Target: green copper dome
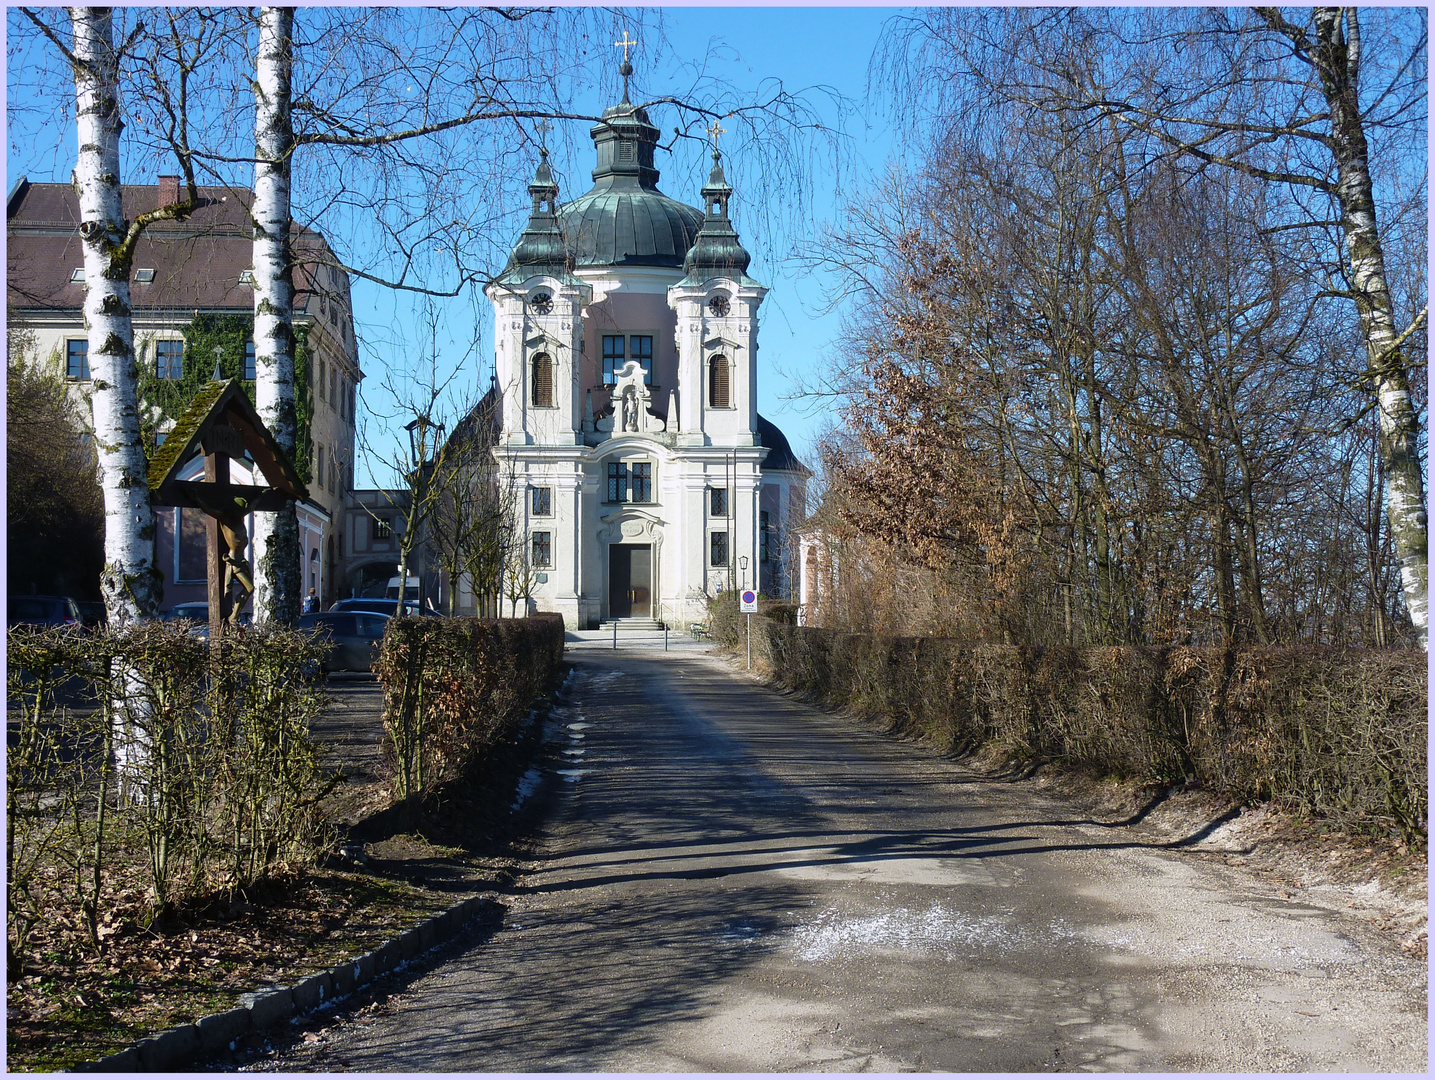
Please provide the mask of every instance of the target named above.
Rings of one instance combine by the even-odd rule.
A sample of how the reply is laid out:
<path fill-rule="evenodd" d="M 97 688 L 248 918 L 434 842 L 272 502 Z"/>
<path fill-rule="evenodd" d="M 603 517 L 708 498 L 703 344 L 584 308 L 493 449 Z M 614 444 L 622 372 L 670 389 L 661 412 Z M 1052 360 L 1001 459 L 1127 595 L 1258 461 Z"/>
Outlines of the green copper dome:
<path fill-rule="evenodd" d="M 658 132 L 643 109 L 625 101 L 604 111 L 603 122 L 590 129 L 597 153 L 597 166 L 593 172 L 594 186 L 589 192 L 558 208 L 558 220 L 575 266 L 646 266 L 680 268 L 703 223 L 702 211 L 670 198 L 657 190 L 658 171 L 653 164 Z"/>

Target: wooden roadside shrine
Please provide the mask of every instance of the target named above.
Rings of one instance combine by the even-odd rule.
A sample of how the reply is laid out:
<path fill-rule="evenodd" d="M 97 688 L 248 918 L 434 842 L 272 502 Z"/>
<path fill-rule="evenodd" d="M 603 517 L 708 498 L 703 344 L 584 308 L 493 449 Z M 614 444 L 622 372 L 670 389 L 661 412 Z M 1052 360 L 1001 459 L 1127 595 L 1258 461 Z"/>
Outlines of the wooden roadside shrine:
<path fill-rule="evenodd" d="M 151 462 L 148 479 L 152 505 L 196 508 L 206 514 L 208 602 L 211 643 L 218 641 L 225 630 L 238 624 L 239 615 L 253 591 L 253 572 L 246 557 L 249 540 L 245 523 L 248 513 L 282 510 L 288 502 L 308 498 L 308 492 L 289 457 L 277 444 L 237 379 L 214 379 L 199 390 L 189 408 L 180 418 Z M 230 461 L 247 455 L 262 474 L 267 486 L 231 483 Z M 191 460 L 200 454 L 204 455 L 204 479 L 183 481 L 178 475 Z"/>

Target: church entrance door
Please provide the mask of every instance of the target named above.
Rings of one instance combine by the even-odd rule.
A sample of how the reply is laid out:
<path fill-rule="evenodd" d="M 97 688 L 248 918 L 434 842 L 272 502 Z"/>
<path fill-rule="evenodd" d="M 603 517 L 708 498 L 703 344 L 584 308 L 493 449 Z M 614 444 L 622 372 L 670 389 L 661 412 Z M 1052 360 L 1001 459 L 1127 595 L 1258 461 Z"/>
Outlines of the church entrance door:
<path fill-rule="evenodd" d="M 652 545 L 610 544 L 609 549 L 610 556 L 609 575 L 609 612 L 611 618 L 651 618 L 652 612 L 651 596 L 652 586 Z"/>

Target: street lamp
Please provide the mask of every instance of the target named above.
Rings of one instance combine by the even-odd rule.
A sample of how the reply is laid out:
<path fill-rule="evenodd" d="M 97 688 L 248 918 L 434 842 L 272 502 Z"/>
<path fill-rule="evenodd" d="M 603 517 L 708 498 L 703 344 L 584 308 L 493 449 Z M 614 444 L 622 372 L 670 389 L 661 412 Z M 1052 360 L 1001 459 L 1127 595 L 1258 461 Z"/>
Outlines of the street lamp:
<path fill-rule="evenodd" d="M 738 561 L 742 576 L 742 587 L 745 588 L 746 584 L 746 569 L 748 561 L 748 557 L 745 555 L 740 555 Z"/>

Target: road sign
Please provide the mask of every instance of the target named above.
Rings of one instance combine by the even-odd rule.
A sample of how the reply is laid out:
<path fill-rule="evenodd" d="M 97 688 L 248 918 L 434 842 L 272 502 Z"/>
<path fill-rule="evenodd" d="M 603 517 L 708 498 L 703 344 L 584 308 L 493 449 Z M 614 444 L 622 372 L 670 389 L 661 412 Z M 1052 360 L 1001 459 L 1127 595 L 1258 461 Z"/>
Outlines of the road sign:
<path fill-rule="evenodd" d="M 758 609 L 756 591 L 749 589 L 743 589 L 740 594 L 740 613 L 755 613 Z"/>

